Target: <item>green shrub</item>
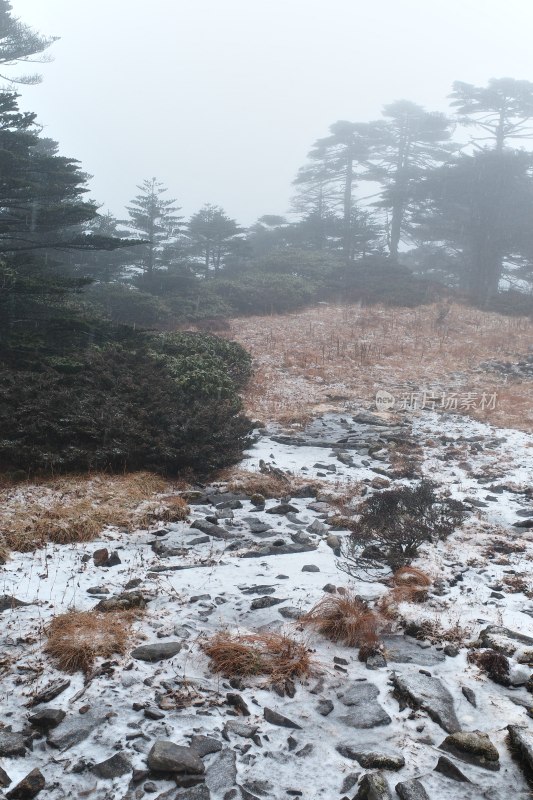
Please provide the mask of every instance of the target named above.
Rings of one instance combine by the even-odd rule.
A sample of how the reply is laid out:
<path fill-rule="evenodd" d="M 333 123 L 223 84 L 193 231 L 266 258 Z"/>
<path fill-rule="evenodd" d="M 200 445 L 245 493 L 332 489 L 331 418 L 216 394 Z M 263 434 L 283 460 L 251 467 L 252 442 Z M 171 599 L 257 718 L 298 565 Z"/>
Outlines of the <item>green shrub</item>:
<path fill-rule="evenodd" d="M 83 302 L 98 313 L 116 324 L 134 325 L 142 327 L 155 327 L 169 322 L 173 316 L 170 308 L 164 300 L 128 284 L 120 283 L 101 283 L 90 286 L 83 294 Z"/>
<path fill-rule="evenodd" d="M 281 313 L 307 305 L 319 297 L 318 283 L 298 276 L 286 275 L 279 273 L 244 273 L 237 279 L 219 279 L 212 282 L 212 289 L 226 302 L 231 304 L 235 312 L 245 314 L 260 314 Z"/>
<path fill-rule="evenodd" d="M 203 474 L 236 462 L 248 442 L 250 423 L 243 414 L 237 390 L 249 374 L 249 357 L 239 346 L 210 337 L 181 334 L 175 339 L 139 337 L 135 347 L 112 344 L 92 348 L 70 360 L 60 361 L 54 356 L 39 369 L 4 369 L 0 386 L 0 462 L 3 468 L 21 469 L 27 472 L 146 469 L 170 474 L 189 467 Z"/>

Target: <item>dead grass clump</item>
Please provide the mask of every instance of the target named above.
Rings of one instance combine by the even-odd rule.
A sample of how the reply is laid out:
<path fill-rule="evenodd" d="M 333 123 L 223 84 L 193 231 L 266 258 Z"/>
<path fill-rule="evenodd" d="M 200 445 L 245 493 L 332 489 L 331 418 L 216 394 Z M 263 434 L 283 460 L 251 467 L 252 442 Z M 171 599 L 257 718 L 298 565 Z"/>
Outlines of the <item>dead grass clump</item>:
<path fill-rule="evenodd" d="M 306 614 L 300 620 L 301 624 L 313 628 L 330 640 L 351 647 L 377 648 L 379 644 L 379 631 L 381 627 L 381 621 L 378 615 L 367 607 L 365 602 L 352 592 L 348 592 L 338 595 L 329 595 L 324 597 Z"/>
<path fill-rule="evenodd" d="M 177 521 L 185 519 L 188 513 L 186 502 L 180 497 L 169 493 L 170 484 L 158 476 L 144 472 L 121 476 L 97 475 L 82 479 L 63 478 L 1 491 L 0 529 L 3 533 L 3 544 L 6 549 L 24 552 L 30 552 L 49 542 L 61 544 L 90 541 L 99 535 L 104 528 L 111 526 L 132 530 L 148 527 L 158 521 Z"/>
<path fill-rule="evenodd" d="M 503 582 L 506 586 L 508 592 L 513 593 L 523 593 L 527 596 L 531 596 L 531 585 L 522 577 L 518 575 L 511 575 L 504 577 Z"/>
<path fill-rule="evenodd" d="M 307 677 L 313 670 L 313 662 L 309 651 L 305 644 L 285 634 L 273 633 L 241 635 L 222 632 L 215 635 L 202 644 L 202 648 L 210 660 L 210 667 L 213 672 L 222 674 L 226 677 L 249 677 L 263 675 L 268 679 L 268 683 L 283 683 L 290 679 Z"/>
<path fill-rule="evenodd" d="M 48 639 L 44 649 L 56 662 L 59 669 L 71 673 L 81 670 L 87 675 L 91 672 L 97 658 L 110 658 L 115 654 L 121 654 L 125 652 L 133 619 L 133 614 L 105 614 L 92 611 L 81 612 L 71 611 L 53 618 L 46 631 Z"/>
<path fill-rule="evenodd" d="M 428 588 L 432 582 L 431 578 L 421 569 L 409 565 L 401 568 L 396 571 L 392 579 L 394 586 L 399 587 L 411 586 Z"/>
<path fill-rule="evenodd" d="M 497 683 L 504 686 L 509 686 L 510 682 L 509 673 L 510 669 L 508 660 L 503 654 L 490 649 L 470 651 L 467 657 L 468 662 L 477 665 L 492 680 Z"/>
<path fill-rule="evenodd" d="M 251 472 L 244 470 L 232 469 L 221 473 L 218 477 L 226 482 L 228 490 L 235 493 L 241 493 L 250 496 L 254 494 L 260 494 L 267 499 L 272 499 L 287 496 L 295 496 L 298 492 L 307 488 L 318 491 L 320 483 L 315 480 L 295 477 L 290 474 L 286 474 L 276 468 L 266 472 Z"/>

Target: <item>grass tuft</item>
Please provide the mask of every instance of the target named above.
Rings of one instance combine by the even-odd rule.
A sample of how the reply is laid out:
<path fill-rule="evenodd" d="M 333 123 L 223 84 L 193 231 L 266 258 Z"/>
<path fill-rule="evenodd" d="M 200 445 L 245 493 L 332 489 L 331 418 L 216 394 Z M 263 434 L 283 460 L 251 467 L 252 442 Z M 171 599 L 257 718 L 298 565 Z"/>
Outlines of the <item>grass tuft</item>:
<path fill-rule="evenodd" d="M 313 628 L 330 640 L 351 647 L 374 649 L 379 645 L 379 631 L 381 627 L 381 621 L 378 615 L 370 609 L 358 596 L 351 592 L 338 595 L 328 595 L 323 598 L 306 614 L 299 621 L 305 626 Z"/>
<path fill-rule="evenodd" d="M 82 670 L 87 676 L 91 672 L 97 658 L 110 658 L 115 654 L 122 654 L 126 651 L 133 615 L 129 614 L 105 614 L 92 611 L 79 612 L 70 611 L 54 618 L 46 628 L 48 639 L 44 649 L 54 660 L 58 668 L 68 673 L 72 673 Z"/>
<path fill-rule="evenodd" d="M 210 659 L 210 667 L 213 672 L 222 674 L 226 677 L 249 677 L 263 675 L 267 677 L 269 683 L 283 683 L 290 679 L 307 677 L 313 672 L 314 666 L 309 650 L 304 643 L 285 634 L 273 633 L 241 635 L 222 632 L 216 634 L 201 645 L 203 650 Z"/>

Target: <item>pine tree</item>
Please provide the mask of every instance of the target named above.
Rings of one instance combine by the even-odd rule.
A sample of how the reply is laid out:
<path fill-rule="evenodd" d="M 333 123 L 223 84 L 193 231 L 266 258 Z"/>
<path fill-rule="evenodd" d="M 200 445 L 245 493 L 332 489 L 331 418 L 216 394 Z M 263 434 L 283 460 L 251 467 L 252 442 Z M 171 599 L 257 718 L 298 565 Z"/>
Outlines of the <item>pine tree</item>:
<path fill-rule="evenodd" d="M 191 217 L 188 226 L 188 232 L 191 254 L 202 263 L 205 276 L 207 278 L 212 270 L 216 276 L 223 266 L 227 256 L 238 251 L 243 242 L 241 237 L 243 232 L 234 219 L 230 218 L 221 207 L 207 204 Z"/>
<path fill-rule="evenodd" d="M 145 181 L 137 187 L 140 191 L 127 208 L 129 215 L 129 219 L 123 223 L 144 239 L 146 243 L 137 249 L 137 259 L 143 270 L 144 275 L 150 280 L 156 270 L 166 265 L 165 260 L 165 253 L 171 246 L 179 243 L 183 218 L 176 213 L 181 209 L 175 205 L 175 199 L 166 199 L 162 196 L 169 190 L 162 183 L 155 178 Z"/>
<path fill-rule="evenodd" d="M 57 37 L 44 37 L 34 31 L 28 26 L 24 24 L 17 18 L 12 16 L 12 7 L 9 0 L 0 0 L 0 66 L 1 70 L 0 79 L 19 84 L 31 84 L 40 83 L 40 75 L 11 76 L 8 68 L 21 64 L 38 62 L 43 63 L 50 60 L 44 53 L 57 39 Z"/>

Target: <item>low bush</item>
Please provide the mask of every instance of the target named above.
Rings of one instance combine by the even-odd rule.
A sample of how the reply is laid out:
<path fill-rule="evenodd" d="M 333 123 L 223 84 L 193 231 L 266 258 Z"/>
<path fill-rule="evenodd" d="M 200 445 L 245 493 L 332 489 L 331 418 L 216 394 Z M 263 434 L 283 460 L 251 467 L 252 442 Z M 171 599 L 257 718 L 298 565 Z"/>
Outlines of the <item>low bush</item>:
<path fill-rule="evenodd" d="M 72 357 L 69 369 L 52 362 L 42 362 L 39 369 L 4 369 L 0 389 L 0 462 L 4 468 L 24 470 L 29 474 L 54 471 L 123 470 L 147 469 L 162 473 L 173 473 L 189 467 L 204 474 L 236 462 L 248 442 L 251 425 L 243 414 L 238 392 L 250 373 L 250 358 L 239 345 L 202 334 L 179 334 L 159 337 L 140 337 L 128 346 L 113 344 L 90 348 Z"/>
<path fill-rule="evenodd" d="M 405 486 L 376 493 L 362 503 L 359 518 L 352 526 L 352 532 L 343 543 L 339 567 L 348 574 L 361 580 L 374 580 L 386 577 L 408 564 L 417 557 L 421 544 L 446 539 L 465 519 L 465 509 L 461 502 L 438 496 L 433 483 L 422 480 L 416 487 Z"/>
<path fill-rule="evenodd" d="M 377 614 L 370 609 L 364 601 L 352 592 L 324 596 L 311 610 L 300 619 L 300 623 L 304 626 L 312 628 L 333 642 L 342 644 L 349 647 L 356 647 L 374 650 L 378 648 L 381 622 Z"/>
<path fill-rule="evenodd" d="M 266 676 L 269 683 L 281 684 L 294 678 L 306 678 L 313 670 L 313 663 L 311 655 L 304 643 L 285 634 L 273 633 L 242 635 L 222 632 L 216 634 L 201 645 L 203 650 L 210 659 L 210 667 L 213 672 L 222 674 L 226 677 L 241 677 Z"/>

